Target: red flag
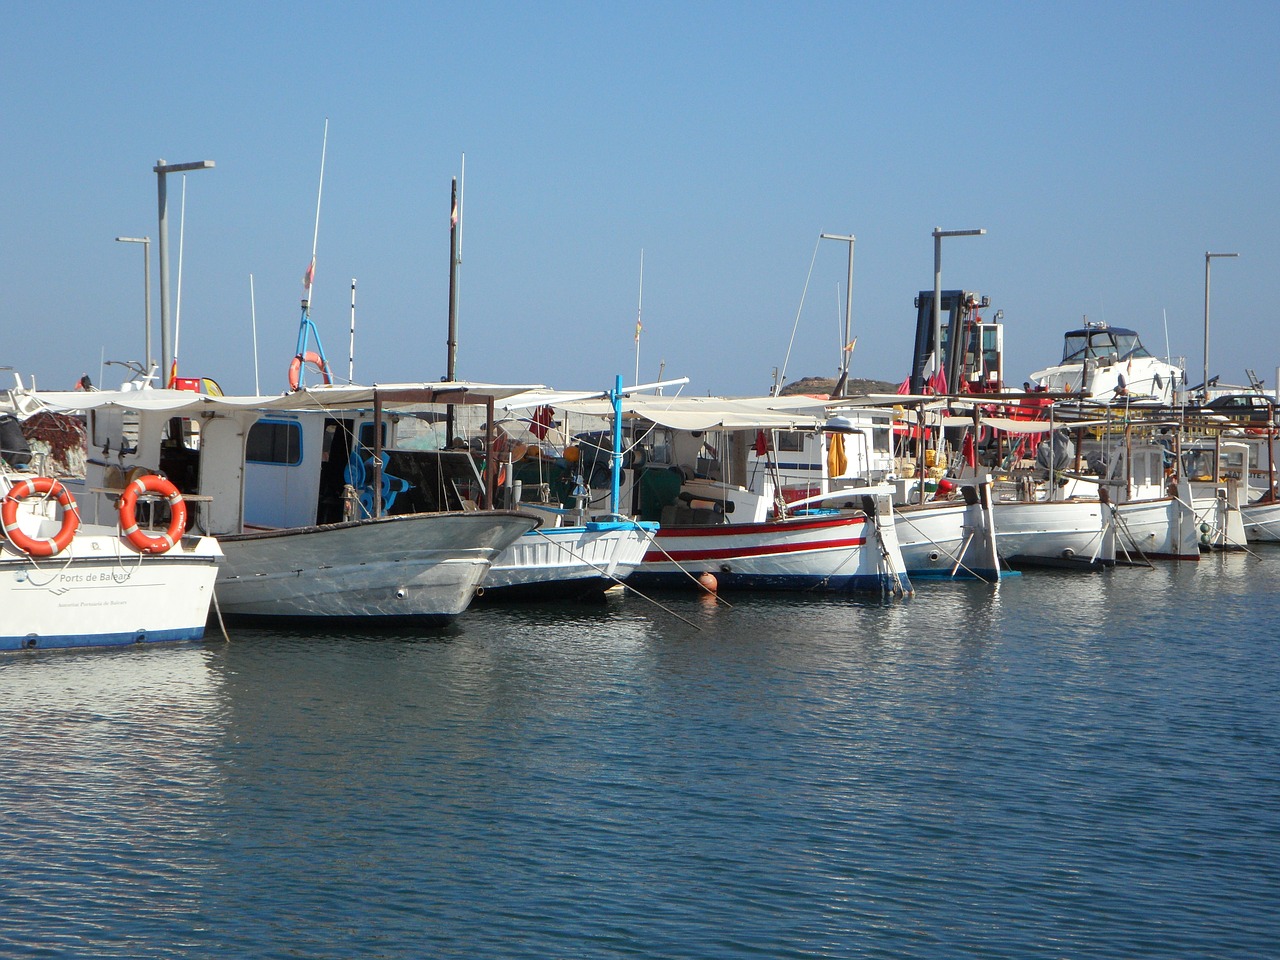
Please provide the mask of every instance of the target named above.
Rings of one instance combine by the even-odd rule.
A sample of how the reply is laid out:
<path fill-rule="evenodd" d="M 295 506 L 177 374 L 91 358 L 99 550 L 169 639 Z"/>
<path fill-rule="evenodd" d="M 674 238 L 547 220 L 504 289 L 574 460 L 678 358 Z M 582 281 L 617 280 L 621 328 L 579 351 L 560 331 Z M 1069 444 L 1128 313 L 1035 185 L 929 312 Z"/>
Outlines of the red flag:
<path fill-rule="evenodd" d="M 553 422 L 553 409 L 549 406 L 543 405 L 536 409 L 530 425 L 530 432 L 540 440 L 545 438 Z"/>
<path fill-rule="evenodd" d="M 313 258 L 306 270 L 303 277 L 304 289 L 310 290 L 314 279 L 315 261 Z"/>
<path fill-rule="evenodd" d="M 948 391 L 948 386 L 944 367 L 940 366 L 938 370 L 929 381 L 929 385 L 935 395 L 945 395 Z"/>
<path fill-rule="evenodd" d="M 767 456 L 768 450 L 768 441 L 764 430 L 758 430 L 755 442 L 755 452 L 758 457 L 763 457 Z"/>

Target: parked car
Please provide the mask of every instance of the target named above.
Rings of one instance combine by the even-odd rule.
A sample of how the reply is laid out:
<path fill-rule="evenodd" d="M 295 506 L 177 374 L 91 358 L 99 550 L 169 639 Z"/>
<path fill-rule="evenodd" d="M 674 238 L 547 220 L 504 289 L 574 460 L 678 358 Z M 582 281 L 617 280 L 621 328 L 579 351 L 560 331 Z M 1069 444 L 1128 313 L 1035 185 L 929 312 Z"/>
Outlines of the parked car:
<path fill-rule="evenodd" d="M 1269 396 L 1256 393 L 1221 395 L 1208 402 L 1205 407 L 1213 412 L 1242 422 L 1265 423 L 1274 423 L 1278 401 Z"/>

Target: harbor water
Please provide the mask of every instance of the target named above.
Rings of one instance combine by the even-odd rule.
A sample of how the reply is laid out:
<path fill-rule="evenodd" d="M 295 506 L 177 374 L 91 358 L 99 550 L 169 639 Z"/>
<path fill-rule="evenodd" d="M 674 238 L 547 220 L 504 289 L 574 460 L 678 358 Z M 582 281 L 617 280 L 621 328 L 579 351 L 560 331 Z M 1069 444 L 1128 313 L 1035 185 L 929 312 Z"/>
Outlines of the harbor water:
<path fill-rule="evenodd" d="M 1280 957 L 1280 551 L 1094 574 L 1029 573 L 1000 584 L 923 583 L 913 599 L 881 603 L 817 597 L 728 598 L 732 606 L 666 594 L 667 612 L 634 595 L 585 604 L 474 608 L 447 630 L 316 634 L 228 625 L 232 641 L 125 651 L 21 654 L 0 660 L 0 955 L 7 957 L 506 958 L 987 958 Z"/>

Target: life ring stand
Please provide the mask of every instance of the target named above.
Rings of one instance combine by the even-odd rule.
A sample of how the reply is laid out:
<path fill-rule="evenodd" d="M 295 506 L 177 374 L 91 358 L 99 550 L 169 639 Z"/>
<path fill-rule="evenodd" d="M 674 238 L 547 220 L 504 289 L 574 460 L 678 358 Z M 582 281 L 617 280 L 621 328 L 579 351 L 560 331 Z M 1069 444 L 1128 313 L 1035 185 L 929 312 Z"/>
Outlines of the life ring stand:
<path fill-rule="evenodd" d="M 33 557 L 51 557 L 61 553 L 71 542 L 80 524 L 80 518 L 75 501 L 70 493 L 57 479 L 46 477 L 37 477 L 19 481 L 9 490 L 0 506 L 0 517 L 6 537 L 16 548 Z M 58 532 L 52 538 L 40 538 L 28 536 L 18 527 L 17 516 L 19 503 L 26 498 L 38 494 L 54 498 L 63 509 L 62 523 Z"/>
<path fill-rule="evenodd" d="M 146 474 L 130 482 L 121 494 L 118 504 L 121 535 L 140 552 L 152 554 L 162 554 L 172 548 L 182 536 L 186 526 L 187 510 L 181 494 L 171 481 L 155 474 Z M 166 532 L 154 535 L 143 532 L 138 526 L 136 520 L 136 508 L 138 497 L 147 492 L 163 496 L 170 505 L 170 519 Z"/>
<path fill-rule="evenodd" d="M 304 364 L 310 364 L 322 375 L 324 385 L 331 384 L 331 372 L 326 360 L 314 351 L 308 351 L 296 355 L 291 362 L 288 378 L 290 389 L 294 391 L 298 390 L 301 382 L 301 375 Z"/>

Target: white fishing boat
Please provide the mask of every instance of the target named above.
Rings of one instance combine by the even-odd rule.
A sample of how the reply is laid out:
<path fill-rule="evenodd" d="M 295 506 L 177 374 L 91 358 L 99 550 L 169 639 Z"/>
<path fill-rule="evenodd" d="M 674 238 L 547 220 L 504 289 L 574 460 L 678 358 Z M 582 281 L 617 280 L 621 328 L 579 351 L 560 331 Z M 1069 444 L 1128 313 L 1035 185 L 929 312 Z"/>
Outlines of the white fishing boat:
<path fill-rule="evenodd" d="M 1136 438 L 1132 421 L 1111 431 L 1104 422 L 1100 427 L 1078 429 L 1079 453 L 1069 471 L 1064 473 L 1063 497 L 1099 497 L 1099 490 L 1106 490 L 1116 531 L 1116 558 L 1119 563 L 1145 563 L 1155 560 L 1198 562 L 1200 533 L 1191 484 L 1178 478 L 1173 468 L 1174 454 L 1167 424 L 1156 424 L 1154 429 L 1164 429 L 1162 441 Z M 1089 434 L 1096 431 L 1096 440 Z"/>
<path fill-rule="evenodd" d="M 481 587 L 481 597 L 508 599 L 574 599 L 597 595 L 619 584 L 635 570 L 642 561 L 653 540 L 658 524 L 622 519 L 605 519 L 560 527 L 545 525 L 523 535 L 497 557 Z"/>
<path fill-rule="evenodd" d="M 623 502 L 630 498 L 642 519 L 659 521 L 659 528 L 641 566 L 626 580 L 630 584 L 671 587 L 714 584 L 713 589 L 855 591 L 902 595 L 912 590 L 897 540 L 888 485 L 820 483 L 819 488 L 783 492 L 776 455 L 770 468 L 770 450 L 793 445 L 802 434 L 821 435 L 827 419 L 825 405 L 810 398 L 630 397 L 621 400 L 622 414 L 630 420 L 632 461 Z M 602 403 L 572 405 L 584 414 L 613 415 Z"/>
<path fill-rule="evenodd" d="M 500 403 L 503 418 L 497 423 L 501 442 L 505 505 L 540 516 L 543 525 L 521 536 L 496 559 L 480 593 L 481 598 L 510 600 L 583 598 L 600 595 L 623 582 L 643 560 L 657 530 L 657 523 L 640 521 L 625 515 L 620 508 L 620 482 L 623 459 L 621 421 L 615 410 L 610 429 L 608 501 L 603 511 L 593 509 L 595 502 L 581 475 L 583 444 L 565 439 L 564 431 L 552 426 L 555 402 L 607 397 L 615 403 L 623 392 L 620 376 L 612 392 L 592 394 L 538 391 Z M 551 499 L 550 473 L 565 481 L 565 502 Z M 592 467 L 607 451 L 590 442 L 586 449 Z M 629 388 L 629 392 L 652 389 L 656 384 Z M 669 381 L 667 385 L 682 385 L 687 379 Z M 572 450 L 572 461 L 564 456 Z"/>
<path fill-rule="evenodd" d="M 1071 393 L 1102 403 L 1122 402 L 1173 405 L 1178 389 L 1185 383 L 1182 367 L 1150 355 L 1134 330 L 1110 326 L 1102 322 L 1086 322 L 1082 328 L 1071 330 L 1065 333 L 1063 355 L 1059 363 L 1032 373 L 1031 380 L 1049 392 Z"/>
<path fill-rule="evenodd" d="M 0 651 L 110 646 L 197 640 L 203 638 L 222 552 L 214 539 L 182 532 L 183 502 L 175 489 L 153 477 L 141 478 L 123 491 L 123 523 L 91 524 L 83 521 L 70 483 L 18 469 L 9 449 L 0 465 L 0 510 L 4 528 L 0 544 Z M 132 520 L 137 499 L 145 499 L 154 487 L 168 498 L 178 519 L 157 532 Z"/>
<path fill-rule="evenodd" d="M 1218 436 L 1212 439 L 1198 438 L 1183 439 L 1179 452 L 1181 475 L 1189 484 L 1201 551 L 1223 550 L 1232 551 L 1246 549 L 1247 538 L 1245 508 L 1248 502 L 1247 488 L 1251 449 L 1244 441 Z"/>
<path fill-rule="evenodd" d="M 88 486 L 96 513 L 112 509 L 100 490 L 111 488 L 111 476 L 138 466 L 180 479 L 196 495 L 196 527 L 218 538 L 227 557 L 218 578 L 219 606 L 228 615 L 273 617 L 366 618 L 434 623 L 450 621 L 466 608 L 497 555 L 538 523 L 538 518 L 508 510 L 477 510 L 445 472 L 447 452 L 410 451 L 397 461 L 396 421 L 452 404 L 473 402 L 487 405 L 492 422 L 492 399 L 526 389 L 462 384 L 405 384 L 388 387 L 319 386 L 276 397 L 211 396 L 180 390 L 130 390 L 36 395 L 47 409 L 86 413 L 89 436 Z M 479 497 L 494 503 L 495 478 L 477 474 Z M 463 469 L 475 471 L 470 456 L 462 451 Z M 417 463 L 413 483 L 401 477 Z"/>
<path fill-rule="evenodd" d="M 1011 566 L 1047 566 L 1068 569 L 1095 570 L 1114 565 L 1116 556 L 1115 528 L 1109 505 L 1097 499 L 1067 500 L 1025 500 L 1003 497 L 1004 485 L 997 483 L 994 503 L 995 521 L 998 530 L 1001 558 Z"/>
<path fill-rule="evenodd" d="M 1001 576 L 994 511 L 991 506 L 991 483 L 987 477 L 983 482 L 959 485 L 961 499 L 919 503 L 903 503 L 900 498 L 893 509 L 897 535 L 908 574 L 914 579 L 942 579 L 965 578 L 997 583 Z"/>

